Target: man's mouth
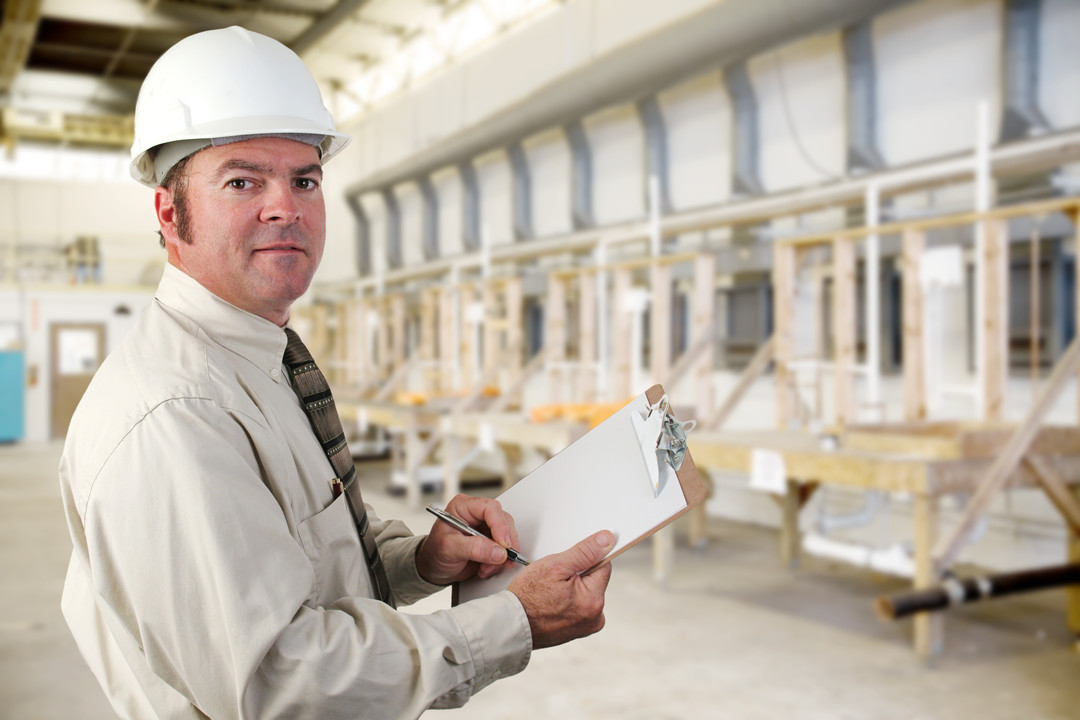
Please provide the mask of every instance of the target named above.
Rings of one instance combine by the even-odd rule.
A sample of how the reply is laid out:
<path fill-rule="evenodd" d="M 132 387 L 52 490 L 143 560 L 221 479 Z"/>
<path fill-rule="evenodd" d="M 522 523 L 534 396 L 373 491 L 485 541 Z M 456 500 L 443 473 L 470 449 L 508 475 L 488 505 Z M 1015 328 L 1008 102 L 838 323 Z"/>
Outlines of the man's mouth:
<path fill-rule="evenodd" d="M 254 251 L 257 253 L 269 253 L 271 254 L 304 252 L 304 250 L 299 246 L 291 244 L 281 244 L 258 248 Z"/>

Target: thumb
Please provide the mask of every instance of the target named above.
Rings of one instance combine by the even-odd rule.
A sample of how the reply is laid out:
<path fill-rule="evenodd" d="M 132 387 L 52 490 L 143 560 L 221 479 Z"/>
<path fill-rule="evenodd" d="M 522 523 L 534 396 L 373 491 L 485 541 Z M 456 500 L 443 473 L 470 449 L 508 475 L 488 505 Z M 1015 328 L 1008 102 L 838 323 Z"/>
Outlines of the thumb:
<path fill-rule="evenodd" d="M 615 538 L 611 532 L 604 530 L 586 538 L 567 550 L 555 556 L 571 573 L 575 574 L 583 572 L 597 565 L 615 545 Z"/>

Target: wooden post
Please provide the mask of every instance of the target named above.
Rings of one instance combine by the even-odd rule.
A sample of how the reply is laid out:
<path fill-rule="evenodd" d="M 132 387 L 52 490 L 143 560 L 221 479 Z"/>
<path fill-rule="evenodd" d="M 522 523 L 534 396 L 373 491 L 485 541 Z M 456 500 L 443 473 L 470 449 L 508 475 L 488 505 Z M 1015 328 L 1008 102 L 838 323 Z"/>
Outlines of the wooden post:
<path fill-rule="evenodd" d="M 1041 241 L 1037 222 L 1033 219 L 1032 224 L 1030 252 L 1029 294 L 1030 316 L 1030 358 L 1032 389 L 1033 394 L 1037 391 L 1039 377 L 1041 333 L 1041 306 L 1040 302 L 1041 288 L 1041 268 L 1040 247 Z"/>
<path fill-rule="evenodd" d="M 617 268 L 613 274 L 614 301 L 612 305 L 612 314 L 614 319 L 612 341 L 614 369 L 612 380 L 612 396 L 617 399 L 625 398 L 631 395 L 631 353 L 637 350 L 631 348 L 632 323 L 635 317 L 629 310 L 628 305 L 632 279 L 629 268 Z"/>
<path fill-rule="evenodd" d="M 794 307 L 796 288 L 796 273 L 797 247 L 777 240 L 774 244 L 774 263 L 772 272 L 774 299 L 774 320 L 773 353 L 775 364 L 777 427 L 782 430 L 787 429 L 797 417 L 798 403 L 794 381 L 789 365 L 793 357 L 793 338 Z"/>
<path fill-rule="evenodd" d="M 857 318 L 856 309 L 856 264 L 855 241 L 848 239 L 838 239 L 833 242 L 833 308 L 834 371 L 836 424 L 841 428 L 855 420 L 855 378 L 856 352 L 855 343 Z"/>
<path fill-rule="evenodd" d="M 518 276 L 506 280 L 504 288 L 505 316 L 506 325 L 505 338 L 505 351 L 502 361 L 511 378 L 520 371 L 523 364 L 524 347 L 523 290 L 522 281 Z"/>
<path fill-rule="evenodd" d="M 393 323 L 392 332 L 392 362 L 395 369 L 404 363 L 407 355 L 407 323 L 406 300 L 404 294 L 397 294 L 391 298 L 391 315 Z"/>
<path fill-rule="evenodd" d="M 555 368 L 549 375 L 549 394 L 553 402 L 568 402 L 564 386 L 564 375 L 562 367 L 566 360 L 567 333 L 566 324 L 567 314 L 566 291 L 563 279 L 553 274 L 549 276 L 544 314 L 545 322 L 544 345 L 547 361 L 554 364 Z"/>
<path fill-rule="evenodd" d="M 597 334 L 597 276 L 593 273 L 582 273 L 579 278 L 579 362 L 581 366 L 579 392 L 581 402 L 595 402 L 597 398 L 597 373 L 596 369 L 598 341 Z"/>
<path fill-rule="evenodd" d="M 935 560 L 932 553 L 939 521 L 937 498 L 923 493 L 913 495 L 915 557 L 915 572 L 914 585 L 915 589 L 925 589 L 936 585 L 940 579 L 940 572 L 948 565 L 939 565 Z M 924 659 L 939 653 L 943 650 L 943 618 L 940 614 L 925 612 L 916 615 L 914 619 L 914 643 L 916 652 Z"/>
<path fill-rule="evenodd" d="M 925 230 L 907 229 L 902 234 L 902 272 L 903 380 L 905 411 L 905 420 L 911 422 L 924 420 L 926 416 L 926 398 L 924 348 L 923 296 L 920 275 L 922 257 L 925 247 Z"/>
<path fill-rule="evenodd" d="M 1073 585 L 1066 589 L 1067 605 L 1067 620 L 1068 626 L 1074 633 L 1080 633 L 1080 586 Z M 1067 543 L 1067 554 L 1069 563 L 1080 563 L 1080 533 L 1069 527 Z M 1080 501 L 1080 488 L 1073 486 L 1072 492 L 1076 500 Z"/>
<path fill-rule="evenodd" d="M 376 299 L 375 304 L 378 309 L 378 313 L 376 317 L 377 327 L 376 343 L 377 351 L 377 377 L 380 382 L 389 376 L 393 361 L 393 351 L 391 345 L 391 322 L 386 312 L 389 299 L 384 296 Z"/>
<path fill-rule="evenodd" d="M 800 484 L 797 480 L 787 479 L 787 491 L 781 500 L 782 512 L 780 534 L 780 552 L 782 565 L 791 569 L 797 568 L 800 560 L 801 536 L 799 525 L 799 514 L 802 506 Z"/>
<path fill-rule="evenodd" d="M 447 286 L 440 289 L 439 312 L 439 330 L 440 334 L 439 349 L 439 362 L 441 373 L 439 391 L 445 394 L 455 387 L 457 381 L 458 355 L 458 335 L 461 318 L 458 306 L 458 288 Z"/>
<path fill-rule="evenodd" d="M 489 375 L 496 370 L 501 361 L 503 332 L 505 328 L 505 322 L 500 301 L 500 290 L 492 280 L 485 283 L 481 294 L 484 311 L 483 329 L 482 374 Z"/>
<path fill-rule="evenodd" d="M 466 285 L 459 288 L 461 323 L 461 330 L 459 338 L 458 354 L 461 371 L 460 376 L 460 390 L 467 392 L 473 389 L 475 384 L 479 382 L 483 369 L 478 367 L 477 345 L 479 337 L 480 326 L 474 307 L 479 300 L 476 288 L 470 285 Z"/>
<path fill-rule="evenodd" d="M 700 253 L 695 260 L 694 271 L 694 285 L 692 298 L 692 323 L 689 347 L 693 346 L 703 338 L 712 338 L 715 321 L 716 256 L 710 253 Z M 693 374 L 694 394 L 697 399 L 696 408 L 698 418 L 708 418 L 712 416 L 715 406 L 715 390 L 713 386 L 713 370 L 715 363 L 715 340 L 710 340 L 697 363 Z"/>
<path fill-rule="evenodd" d="M 650 375 L 654 383 L 666 376 L 671 364 L 672 347 L 671 336 L 672 304 L 672 274 L 670 264 L 654 262 L 651 268 L 651 303 L 649 341 L 650 353 Z"/>
<path fill-rule="evenodd" d="M 423 383 L 423 392 L 432 395 L 437 393 L 439 389 L 439 373 L 434 364 L 437 358 L 438 330 L 439 326 L 438 291 L 430 288 L 422 291 L 421 296 L 421 305 L 419 357 L 424 366 L 422 371 Z"/>
<path fill-rule="evenodd" d="M 1074 226 L 1074 248 L 1080 249 L 1080 206 L 1074 206 L 1064 211 L 1067 216 Z M 1076 274 L 1075 281 L 1076 296 L 1075 301 L 1075 312 L 1074 317 L 1080 318 L 1080 262 L 1076 262 L 1074 269 Z M 1078 406 L 1078 419 L 1080 419 L 1080 406 Z M 1077 393 L 1078 397 L 1078 403 L 1080 403 L 1080 393 Z M 1078 375 L 1078 382 L 1080 382 L 1080 375 Z M 1079 596 L 1080 591 L 1077 591 Z"/>
<path fill-rule="evenodd" d="M 360 298 L 355 301 L 356 322 L 353 331 L 356 335 L 356 355 L 355 359 L 359 382 L 364 386 L 372 385 L 376 382 L 377 374 L 374 359 L 372 330 L 370 324 L 371 307 L 368 299 Z"/>
<path fill-rule="evenodd" d="M 342 361 L 344 373 L 343 378 L 346 385 L 350 387 L 355 387 L 361 383 L 360 368 L 358 308 L 358 301 L 354 299 L 343 303 L 339 320 L 338 329 L 343 354 Z"/>
<path fill-rule="evenodd" d="M 1003 416 L 1008 370 L 1009 317 L 1008 312 L 1008 226 L 1005 220 L 986 221 L 984 252 L 984 298 L 985 310 L 983 374 L 983 392 L 985 400 L 985 421 L 1001 421 Z"/>

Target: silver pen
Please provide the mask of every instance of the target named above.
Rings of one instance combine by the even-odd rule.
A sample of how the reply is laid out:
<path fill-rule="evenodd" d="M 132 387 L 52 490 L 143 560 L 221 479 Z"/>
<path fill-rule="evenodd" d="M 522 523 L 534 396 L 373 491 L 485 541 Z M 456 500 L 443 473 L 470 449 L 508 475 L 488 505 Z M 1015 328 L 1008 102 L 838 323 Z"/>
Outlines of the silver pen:
<path fill-rule="evenodd" d="M 461 519 L 439 507 L 429 503 L 426 510 L 449 525 L 466 534 L 491 540 L 491 538 L 472 527 Z M 508 559 L 521 565 L 526 566 L 530 564 L 528 560 L 518 551 L 511 548 L 505 548 Z"/>

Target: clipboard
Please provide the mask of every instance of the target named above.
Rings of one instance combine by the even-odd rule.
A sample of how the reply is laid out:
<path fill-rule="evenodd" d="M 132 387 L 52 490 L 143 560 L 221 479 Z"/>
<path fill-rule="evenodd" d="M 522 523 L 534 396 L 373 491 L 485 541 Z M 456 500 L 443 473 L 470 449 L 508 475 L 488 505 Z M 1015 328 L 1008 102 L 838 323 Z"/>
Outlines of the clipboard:
<path fill-rule="evenodd" d="M 687 450 L 677 471 L 667 462 L 659 461 L 660 489 L 656 490 L 639 435 L 642 417 L 666 395 L 661 385 L 654 385 L 496 498 L 514 518 L 520 541 L 519 550 L 532 561 L 563 551 L 597 531 L 608 529 L 616 535 L 616 546 L 597 566 L 604 565 L 704 501 L 706 492 L 692 458 Z M 504 590 L 522 567 L 514 566 L 486 579 L 473 578 L 453 586 L 453 605 Z M 632 413 L 639 413 L 638 421 L 632 420 Z M 657 456 L 654 447 L 644 449 Z"/>

